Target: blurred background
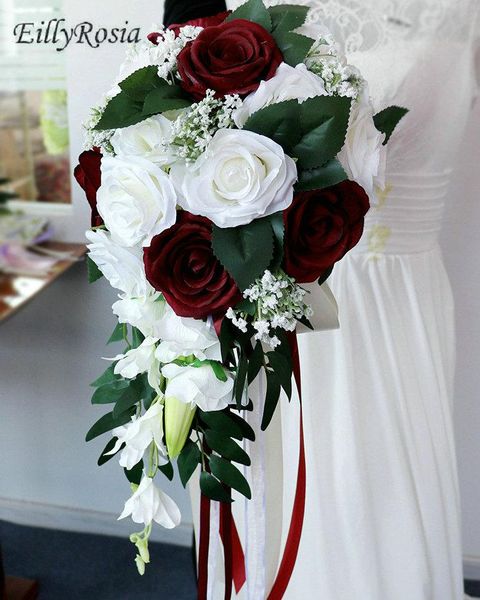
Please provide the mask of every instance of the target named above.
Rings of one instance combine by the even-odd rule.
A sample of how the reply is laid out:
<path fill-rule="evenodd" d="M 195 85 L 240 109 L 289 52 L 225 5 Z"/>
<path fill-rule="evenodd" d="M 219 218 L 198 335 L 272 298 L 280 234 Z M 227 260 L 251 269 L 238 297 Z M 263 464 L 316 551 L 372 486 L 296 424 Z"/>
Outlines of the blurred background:
<path fill-rule="evenodd" d="M 31 274 L 27 256 L 22 281 L 12 289 L 12 276 L 7 265 L 0 274 L 0 522 L 90 533 L 126 536 L 133 530 L 130 523 L 115 521 L 129 492 L 128 484 L 114 461 L 98 469 L 95 463 L 105 443 L 103 438 L 85 445 L 83 436 L 102 411 L 90 405 L 90 383 L 103 371 L 100 356 L 113 356 L 118 348 L 104 346 L 116 323 L 110 309 L 115 294 L 105 281 L 88 286 L 84 262 L 76 262 L 78 246 L 53 246 L 48 259 L 60 260 L 65 267 L 52 285 L 44 288 Z M 88 19 L 97 27 L 140 27 L 144 36 L 154 23 L 162 22 L 163 2 L 147 0 L 0 0 L 0 191 L 11 199 L 8 210 L 21 211 L 36 223 L 33 231 L 20 233 L 32 239 L 48 232 L 49 240 L 82 244 L 89 221 L 89 206 L 70 174 L 82 149 L 82 122 L 110 85 L 125 52 L 126 44 L 104 44 L 94 49 L 85 44 L 71 44 L 64 52 L 57 52 L 53 44 L 15 44 L 12 34 L 15 23 L 65 17 L 72 26 Z M 457 304 L 458 360 L 455 400 L 455 418 L 463 513 L 465 575 L 480 580 L 480 478 L 477 471 L 480 460 L 480 370 L 477 363 L 480 356 L 480 245 L 480 172 L 479 165 L 480 101 L 472 108 L 470 125 L 450 194 L 449 219 L 441 241 Z M 167 489 L 180 506 L 184 521 L 178 529 L 169 532 L 156 527 L 153 539 L 186 547 L 191 545 L 192 522 L 187 495 L 178 483 Z M 5 204 L 0 206 L 0 249 L 7 236 L 1 223 L 6 214 Z M 52 265 L 42 271 L 48 280 Z M 24 299 L 34 295 L 32 301 L 23 306 Z M 29 548 L 21 549 L 29 557 Z"/>

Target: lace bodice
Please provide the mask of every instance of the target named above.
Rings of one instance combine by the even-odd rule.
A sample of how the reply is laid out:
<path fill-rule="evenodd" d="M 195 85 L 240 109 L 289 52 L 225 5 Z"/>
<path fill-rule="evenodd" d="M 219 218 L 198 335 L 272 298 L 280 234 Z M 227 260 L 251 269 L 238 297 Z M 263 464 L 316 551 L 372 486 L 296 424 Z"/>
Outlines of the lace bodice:
<path fill-rule="evenodd" d="M 326 26 L 345 49 L 349 62 L 358 67 L 368 82 L 371 96 L 376 110 L 395 104 L 407 107 L 410 111 L 392 137 L 388 146 L 387 173 L 387 186 L 381 197 L 380 206 L 371 211 L 367 220 L 367 231 L 359 249 L 375 253 L 416 251 L 426 249 L 435 242 L 440 226 L 450 173 L 456 162 L 458 150 L 463 137 L 471 105 L 478 88 L 475 64 L 476 25 L 480 11 L 480 0 L 294 0 L 311 7 L 309 20 Z M 235 0 L 228 5 L 233 8 L 243 2 Z M 274 0 L 268 4 L 283 4 L 286 0 Z"/>

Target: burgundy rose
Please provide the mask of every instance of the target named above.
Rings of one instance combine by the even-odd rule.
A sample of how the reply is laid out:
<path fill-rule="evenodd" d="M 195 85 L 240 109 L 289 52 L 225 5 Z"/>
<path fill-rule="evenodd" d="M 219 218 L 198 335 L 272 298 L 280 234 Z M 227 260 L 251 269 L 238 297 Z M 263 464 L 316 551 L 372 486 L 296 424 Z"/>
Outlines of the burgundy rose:
<path fill-rule="evenodd" d="M 161 291 L 176 314 L 183 317 L 204 318 L 210 315 L 223 316 L 227 309 L 241 301 L 241 295 L 234 281 L 214 255 L 211 244 L 212 224 L 208 219 L 190 214 L 186 211 L 179 211 L 177 223 L 169 229 L 154 237 L 150 247 L 144 249 L 144 262 L 147 279 L 156 290 Z"/>
<path fill-rule="evenodd" d="M 345 181 L 334 186 L 320 190 L 315 190 L 296 194 L 292 204 L 284 213 L 285 231 L 285 248 L 284 267 L 286 272 L 300 283 L 313 282 L 324 274 L 351 249 L 358 243 L 363 232 L 365 215 L 369 209 L 369 199 L 362 187 L 351 181 Z"/>
<path fill-rule="evenodd" d="M 198 101 L 204 97 L 207 89 L 215 89 L 217 97 L 235 93 L 244 96 L 257 89 L 261 81 L 272 78 L 283 59 L 282 55 L 273 37 L 260 25 L 243 19 L 236 19 L 217 26 L 205 28 L 196 39 L 188 44 L 178 55 L 178 69 L 182 80 L 180 85 Z"/>
<path fill-rule="evenodd" d="M 95 149 L 83 152 L 79 157 L 79 163 L 74 171 L 74 177 L 85 192 L 88 201 L 92 210 L 92 214 L 91 221 L 92 227 L 98 227 L 104 223 L 97 210 L 97 192 L 101 184 L 101 165 L 102 155 L 99 149 Z"/>

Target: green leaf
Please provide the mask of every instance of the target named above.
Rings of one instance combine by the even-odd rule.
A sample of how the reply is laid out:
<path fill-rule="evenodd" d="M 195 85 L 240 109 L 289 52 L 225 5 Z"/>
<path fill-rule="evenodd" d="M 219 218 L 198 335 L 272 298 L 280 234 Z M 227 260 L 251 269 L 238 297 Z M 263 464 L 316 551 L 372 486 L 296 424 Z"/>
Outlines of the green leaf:
<path fill-rule="evenodd" d="M 231 13 L 231 15 L 225 20 L 228 22 L 237 19 L 243 19 L 255 22 L 263 27 L 268 31 L 271 31 L 272 27 L 272 20 L 269 12 L 266 8 L 262 0 L 248 0 L 247 2 Z"/>
<path fill-rule="evenodd" d="M 279 400 L 281 388 L 280 382 L 276 374 L 270 371 L 267 371 L 267 390 L 263 417 L 261 427 L 262 431 L 265 431 L 268 427 L 274 415 Z"/>
<path fill-rule="evenodd" d="M 281 4 L 282 5 L 270 7 L 269 11 L 272 23 L 272 28 L 273 32 L 277 31 L 291 31 L 302 26 L 305 22 L 310 7 L 304 6 Z"/>
<path fill-rule="evenodd" d="M 146 118 L 142 111 L 143 106 L 142 102 L 134 99 L 124 92 L 120 92 L 117 96 L 113 97 L 108 103 L 98 123 L 94 129 L 99 131 L 127 127 L 138 123 Z"/>
<path fill-rule="evenodd" d="M 88 281 L 90 284 L 95 282 L 103 276 L 102 272 L 100 270 L 94 261 L 87 255 L 86 259 L 87 265 Z"/>
<path fill-rule="evenodd" d="M 291 399 L 292 391 L 292 365 L 290 360 L 281 352 L 269 352 L 267 355 L 270 367 L 273 369 L 280 383 L 289 399 Z"/>
<path fill-rule="evenodd" d="M 283 212 L 278 212 L 269 217 L 274 237 L 274 257 L 270 267 L 270 271 L 275 272 L 280 268 L 283 262 L 284 254 L 284 242 L 285 228 L 283 216 Z"/>
<path fill-rule="evenodd" d="M 115 364 L 111 364 L 105 371 L 101 376 L 92 383 L 89 386 L 97 388 L 104 385 L 112 383 L 120 378 L 117 374 L 116 376 L 114 372 Z"/>
<path fill-rule="evenodd" d="M 124 472 L 129 482 L 135 485 L 140 485 L 143 476 L 143 472 L 144 464 L 142 460 L 130 470 L 124 469 Z"/>
<path fill-rule="evenodd" d="M 177 464 L 181 481 L 184 487 L 185 487 L 198 466 L 201 462 L 201 452 L 197 445 L 191 440 L 188 439 L 177 460 Z"/>
<path fill-rule="evenodd" d="M 251 461 L 248 455 L 237 443 L 227 436 L 220 432 L 209 430 L 205 431 L 205 437 L 208 445 L 211 449 L 227 459 L 250 467 Z"/>
<path fill-rule="evenodd" d="M 136 349 L 140 346 L 145 339 L 145 337 L 140 331 L 140 330 L 135 327 L 132 327 L 132 348 Z"/>
<path fill-rule="evenodd" d="M 254 431 L 250 425 L 239 415 L 231 411 L 229 414 L 230 419 L 235 423 L 235 425 L 239 427 L 242 433 L 243 438 L 247 439 L 251 441 L 255 441 L 255 435 Z M 235 437 L 234 435 L 230 437 Z"/>
<path fill-rule="evenodd" d="M 209 460 L 211 473 L 227 486 L 236 490 L 248 499 L 251 499 L 251 491 L 248 482 L 238 469 L 228 461 L 221 457 L 211 455 Z"/>
<path fill-rule="evenodd" d="M 409 112 L 408 109 L 397 106 L 391 106 L 374 115 L 374 124 L 378 131 L 385 133 L 386 137 L 383 145 L 387 144 L 393 132 L 403 117 Z"/>
<path fill-rule="evenodd" d="M 212 360 L 201 360 L 197 359 L 197 360 L 193 362 L 190 366 L 195 368 L 199 368 L 203 366 L 210 366 L 214 372 L 215 376 L 221 381 L 224 382 L 228 381 L 228 377 L 223 366 L 220 362 Z"/>
<path fill-rule="evenodd" d="M 128 328 L 127 324 L 123 323 L 117 323 L 113 332 L 107 343 L 108 344 L 119 342 L 125 340 L 128 334 Z"/>
<path fill-rule="evenodd" d="M 307 56 L 314 43 L 314 40 L 308 37 L 292 32 L 277 29 L 273 34 L 279 48 L 283 54 L 284 62 L 294 67 L 298 64 L 303 62 Z"/>
<path fill-rule="evenodd" d="M 129 380 L 118 379 L 98 387 L 95 391 L 90 402 L 94 405 L 116 403 L 124 394 L 130 385 Z"/>
<path fill-rule="evenodd" d="M 268 219 L 262 218 L 254 221 L 247 225 L 231 228 L 220 228 L 214 225 L 212 236 L 212 247 L 215 255 L 233 278 L 242 291 L 249 287 L 255 279 L 261 276 L 268 267 L 273 257 L 273 233 Z"/>
<path fill-rule="evenodd" d="M 112 459 L 119 452 L 126 446 L 123 444 L 116 454 L 108 455 L 107 457 L 107 453 L 112 451 L 118 439 L 114 437 L 109 441 L 104 449 L 101 454 L 97 462 L 98 466 L 102 466 Z"/>
<path fill-rule="evenodd" d="M 160 86 L 162 80 L 158 74 L 158 66 L 152 65 L 140 69 L 134 72 L 120 83 L 119 86 L 130 98 L 141 101 L 143 102 L 147 94 L 154 89 Z"/>
<path fill-rule="evenodd" d="M 216 501 L 230 503 L 232 502 L 231 495 L 219 481 L 209 473 L 205 471 L 202 471 L 200 477 L 200 488 L 203 495 L 211 499 Z"/>
<path fill-rule="evenodd" d="M 171 110 L 175 110 L 185 108 L 191 106 L 192 102 L 184 97 L 182 89 L 176 85 L 169 85 L 166 81 L 165 84 L 160 87 L 149 92 L 145 99 L 143 106 L 143 112 L 144 118 L 156 114 Z"/>
<path fill-rule="evenodd" d="M 172 481 L 174 477 L 174 471 L 173 466 L 170 461 L 167 464 L 159 466 L 158 469 L 166 476 L 168 480 Z"/>
<path fill-rule="evenodd" d="M 114 418 L 118 418 L 119 416 L 123 414 L 141 401 L 141 395 L 139 392 L 139 384 L 133 381 L 129 387 L 128 387 L 117 401 L 113 410 L 113 414 Z"/>
<path fill-rule="evenodd" d="M 210 429 L 222 432 L 230 437 L 240 440 L 244 439 L 245 436 L 243 427 L 233 419 L 233 415 L 224 411 L 214 411 L 206 412 L 200 411 L 200 415 L 201 419 Z"/>
<path fill-rule="evenodd" d="M 101 435 L 110 431 L 129 422 L 134 411 L 131 411 L 124 413 L 115 419 L 112 412 L 108 413 L 100 418 L 92 427 L 86 435 L 86 442 L 90 441 Z"/>
<path fill-rule="evenodd" d="M 248 363 L 247 358 L 242 351 L 240 358 L 236 375 L 235 382 L 234 391 L 234 395 L 238 409 L 241 409 L 242 405 L 243 396 L 245 388 L 245 384 L 247 383 Z"/>
<path fill-rule="evenodd" d="M 236 310 L 247 314 L 251 316 L 254 316 L 256 311 L 256 305 L 252 302 L 249 300 L 245 298 L 237 304 L 235 308 Z"/>
<path fill-rule="evenodd" d="M 300 141 L 302 132 L 300 127 L 301 111 L 300 105 L 297 100 L 287 100 L 266 107 L 252 114 L 245 123 L 244 129 L 260 134 L 273 140 L 280 145 L 288 153 Z"/>
<path fill-rule="evenodd" d="M 293 156 L 297 157 L 301 168 L 307 169 L 320 167 L 337 156 L 344 145 L 349 123 L 351 103 L 350 98 L 321 96 L 309 99 L 300 105 L 301 113 L 301 120 L 302 138 L 293 150 Z"/>
<path fill-rule="evenodd" d="M 264 364 L 264 353 L 263 348 L 261 342 L 258 341 L 253 352 L 249 358 L 248 371 L 248 383 L 251 384 L 255 380 Z"/>
<path fill-rule="evenodd" d="M 330 276 L 332 273 L 334 269 L 334 264 L 333 266 L 326 270 L 320 278 L 319 277 L 318 283 L 320 286 L 324 284 Z"/>
<path fill-rule="evenodd" d="M 332 186 L 345 181 L 348 177 L 340 163 L 337 159 L 333 159 L 325 165 L 321 167 L 300 171 L 299 180 L 296 186 L 296 191 L 306 191 L 310 190 L 321 189 Z"/>

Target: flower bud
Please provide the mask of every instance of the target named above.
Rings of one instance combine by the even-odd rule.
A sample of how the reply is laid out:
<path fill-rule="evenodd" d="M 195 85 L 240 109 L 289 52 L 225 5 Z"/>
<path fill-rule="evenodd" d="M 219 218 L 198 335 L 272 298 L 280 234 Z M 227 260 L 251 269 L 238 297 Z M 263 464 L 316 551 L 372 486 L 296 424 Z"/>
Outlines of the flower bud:
<path fill-rule="evenodd" d="M 169 397 L 165 399 L 165 431 L 166 443 L 170 459 L 176 459 L 182 450 L 188 437 L 196 410 L 196 406 L 182 402 L 173 397 Z"/>

